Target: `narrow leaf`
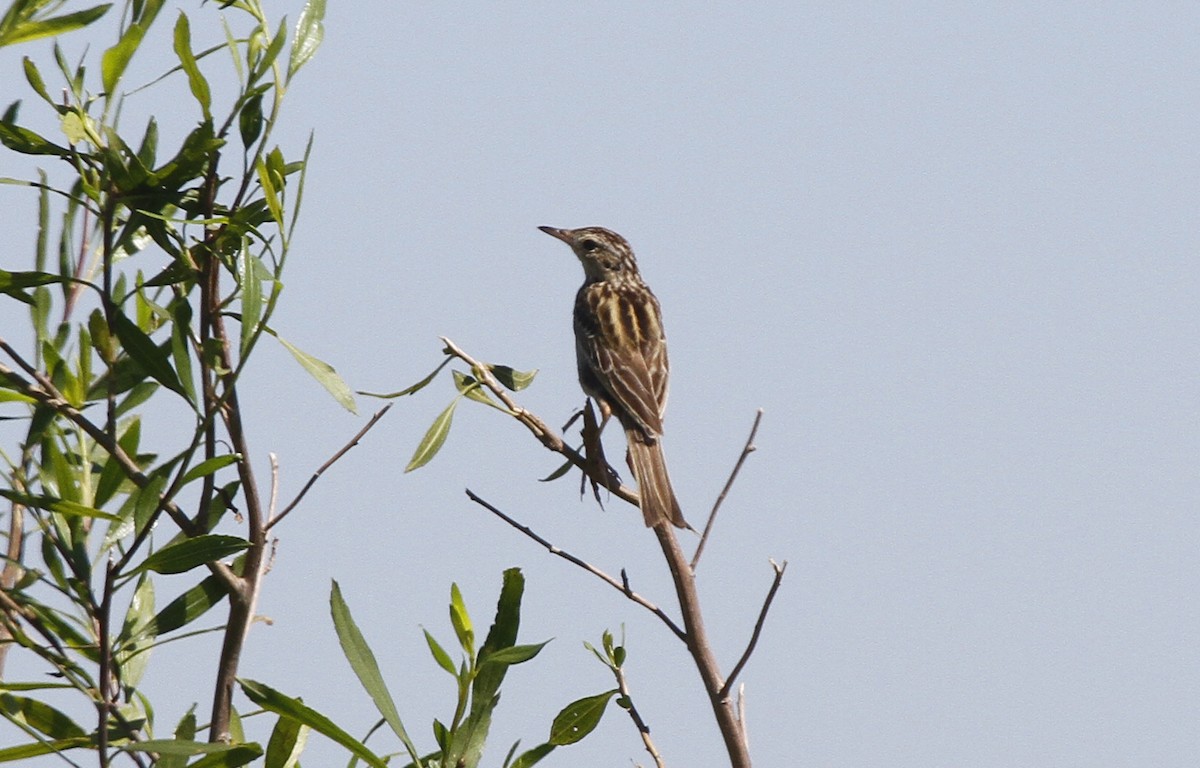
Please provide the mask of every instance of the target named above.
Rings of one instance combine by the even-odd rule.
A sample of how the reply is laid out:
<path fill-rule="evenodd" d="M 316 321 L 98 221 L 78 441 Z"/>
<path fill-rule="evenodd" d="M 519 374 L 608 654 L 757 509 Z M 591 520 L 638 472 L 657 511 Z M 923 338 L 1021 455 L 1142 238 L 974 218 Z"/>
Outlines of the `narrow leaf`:
<path fill-rule="evenodd" d="M 519 391 L 529 387 L 538 372 L 537 368 L 529 372 L 518 371 L 508 366 L 500 365 L 489 365 L 488 367 L 502 385 L 512 391 Z"/>
<path fill-rule="evenodd" d="M 374 655 L 361 632 L 355 623 L 349 609 L 342 596 L 339 585 L 334 580 L 330 598 L 331 612 L 336 631 L 344 653 L 354 672 L 391 729 L 405 745 L 414 761 L 418 761 L 418 753 L 408 736 Z"/>
<path fill-rule="evenodd" d="M 458 673 L 455 666 L 449 655 L 434 638 L 431 633 L 425 630 L 424 633 L 431 652 L 437 664 L 443 669 L 455 677 Z"/>
<path fill-rule="evenodd" d="M 50 98 L 43 79 L 35 63 L 28 57 L 24 57 L 23 62 L 23 66 L 27 81 L 39 96 L 53 106 L 55 106 L 54 100 Z"/>
<path fill-rule="evenodd" d="M 151 570 L 163 574 L 171 574 L 182 573 L 209 562 L 216 561 L 242 551 L 250 546 L 249 542 L 239 537 L 213 534 L 193 537 L 165 547 L 148 556 L 136 570 Z"/>
<path fill-rule="evenodd" d="M 186 398 L 186 394 L 170 362 L 168 353 L 153 342 L 135 323 L 122 313 L 118 312 L 113 317 L 113 329 L 129 357 L 139 365 L 143 371 L 164 386 Z"/>
<path fill-rule="evenodd" d="M 290 58 L 287 77 L 289 81 L 296 72 L 313 57 L 323 38 L 324 30 L 322 21 L 325 13 L 326 0 L 308 0 L 297 21 Z"/>
<path fill-rule="evenodd" d="M 357 757 L 375 768 L 387 768 L 387 763 L 375 754 L 364 745 L 320 713 L 299 701 L 261 683 L 245 679 L 239 679 L 239 683 L 246 696 L 259 706 L 287 717 L 308 726 L 344 747 Z"/>
<path fill-rule="evenodd" d="M 53 155 L 61 157 L 71 157 L 71 151 L 49 141 L 40 135 L 28 129 L 9 122 L 0 122 L 0 143 L 9 148 L 19 153 L 35 155 Z"/>
<path fill-rule="evenodd" d="M 437 417 L 425 434 L 405 469 L 406 473 L 422 467 L 430 461 L 442 447 L 449 433 L 454 411 L 459 401 L 457 396 Z"/>
<path fill-rule="evenodd" d="M 210 575 L 186 591 L 163 608 L 143 630 L 153 636 L 162 635 L 184 626 L 198 618 L 226 597 L 226 592 L 217 576 Z"/>
<path fill-rule="evenodd" d="M 549 641 L 545 641 L 541 643 L 526 645 L 514 645 L 500 650 L 481 659 L 481 664 L 488 664 L 495 663 L 509 665 L 520 664 L 535 657 Z"/>
<path fill-rule="evenodd" d="M 298 764 L 299 758 L 305 747 L 311 728 L 287 717 L 280 716 L 277 721 L 269 740 L 264 761 L 264 768 L 295 768 Z"/>
<path fill-rule="evenodd" d="M 0 47 L 47 37 L 58 36 L 85 27 L 101 17 L 111 7 L 110 3 L 71 13 L 36 21 L 28 21 L 0 29 Z"/>
<path fill-rule="evenodd" d="M 5 693 L 0 693 L 0 707 L 6 717 L 25 725 L 53 739 L 68 739 L 86 736 L 86 731 L 66 715 L 48 704 L 32 698 Z"/>
<path fill-rule="evenodd" d="M 262 281 L 257 268 L 257 260 L 250 252 L 249 248 L 243 248 L 238 263 L 242 292 L 242 309 L 240 325 L 240 354 L 244 357 L 247 353 L 254 338 L 262 313 L 263 304 Z"/>
<path fill-rule="evenodd" d="M 0 488 L 0 496 L 25 506 L 54 512 L 71 517 L 77 517 L 94 518 L 115 521 L 119 519 L 116 515 L 104 512 L 77 502 L 44 496 L 33 496 L 22 494 L 8 489 Z"/>
<path fill-rule="evenodd" d="M 240 459 L 240 454 L 227 454 L 208 459 L 193 467 L 184 475 L 181 485 L 185 485 L 196 480 L 214 473 L 220 469 L 235 463 Z"/>
<path fill-rule="evenodd" d="M 530 768 L 539 762 L 546 756 L 556 748 L 554 744 L 544 743 L 525 752 L 516 759 L 508 768 Z"/>
<path fill-rule="evenodd" d="M 180 12 L 174 31 L 174 49 L 188 78 L 190 90 L 200 105 L 205 119 L 211 119 L 211 92 L 207 81 L 200 70 L 191 46 L 190 26 L 186 14 Z"/>
<path fill-rule="evenodd" d="M 444 367 L 450 363 L 453 358 L 447 357 L 443 362 L 438 365 L 431 373 L 413 385 L 402 390 L 396 392 L 385 394 L 366 392 L 359 391 L 359 394 L 382 399 L 392 399 L 413 394 L 428 385 Z"/>
<path fill-rule="evenodd" d="M 313 376 L 334 398 L 341 405 L 352 413 L 357 413 L 356 406 L 352 392 L 345 382 L 332 366 L 301 350 L 273 332 L 272 333 L 309 374 Z"/>
<path fill-rule="evenodd" d="M 145 35 L 146 28 L 139 23 L 133 23 L 128 28 L 117 43 L 105 51 L 101 59 L 101 67 L 102 83 L 106 93 L 111 96 L 115 95 L 116 86 Z"/>

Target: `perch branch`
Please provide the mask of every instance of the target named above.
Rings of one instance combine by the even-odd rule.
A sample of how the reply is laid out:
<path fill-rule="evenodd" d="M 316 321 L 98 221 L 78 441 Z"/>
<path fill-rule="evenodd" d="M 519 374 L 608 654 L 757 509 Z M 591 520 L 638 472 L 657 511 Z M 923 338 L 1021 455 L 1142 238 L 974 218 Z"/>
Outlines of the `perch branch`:
<path fill-rule="evenodd" d="M 639 498 L 636 490 L 602 475 L 602 470 L 595 470 L 598 476 L 592 476 L 593 468 L 582 455 L 566 443 L 559 434 L 534 414 L 517 404 L 508 391 L 499 382 L 486 365 L 476 360 L 446 337 L 439 337 L 445 345 L 445 353 L 461 360 L 471 367 L 474 375 L 511 413 L 521 423 L 548 449 L 562 455 L 601 486 L 609 489 L 613 495 L 637 506 Z"/>

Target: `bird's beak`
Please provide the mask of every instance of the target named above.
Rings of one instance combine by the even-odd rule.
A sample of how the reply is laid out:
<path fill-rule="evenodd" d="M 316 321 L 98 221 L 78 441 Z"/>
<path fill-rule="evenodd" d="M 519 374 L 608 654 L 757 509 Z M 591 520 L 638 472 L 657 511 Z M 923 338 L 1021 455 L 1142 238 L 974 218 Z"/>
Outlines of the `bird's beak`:
<path fill-rule="evenodd" d="M 573 241 L 570 231 L 547 226 L 538 226 L 539 230 L 568 244 L 571 245 Z"/>

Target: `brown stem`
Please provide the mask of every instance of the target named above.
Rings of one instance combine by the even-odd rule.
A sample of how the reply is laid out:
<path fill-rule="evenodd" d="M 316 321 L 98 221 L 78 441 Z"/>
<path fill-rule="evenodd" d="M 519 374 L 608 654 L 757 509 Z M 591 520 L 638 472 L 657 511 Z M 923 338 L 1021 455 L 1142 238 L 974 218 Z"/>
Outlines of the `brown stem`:
<path fill-rule="evenodd" d="M 751 763 L 745 735 L 733 703 L 726 693 L 722 693 L 724 685 L 715 656 L 709 643 L 704 625 L 694 574 L 676 538 L 674 528 L 668 523 L 661 523 L 653 529 L 658 538 L 675 584 L 688 641 L 688 648 L 700 674 L 733 768 L 749 768 Z"/>
<path fill-rule="evenodd" d="M 208 307 L 208 318 L 213 336 L 218 343 L 218 366 L 229 373 L 219 376 L 224 388 L 225 406 L 221 411 L 235 453 L 239 454 L 237 468 L 245 501 L 249 547 L 246 551 L 242 573 L 229 593 L 230 611 L 219 662 L 213 700 L 209 737 L 210 742 L 229 742 L 233 690 L 242 652 L 252 621 L 260 589 L 267 548 L 266 516 L 260 500 L 249 448 L 242 422 L 230 341 L 217 305 L 211 302 Z M 207 301 L 219 301 L 218 281 L 221 264 L 210 250 L 205 259 L 206 279 L 210 280 Z"/>

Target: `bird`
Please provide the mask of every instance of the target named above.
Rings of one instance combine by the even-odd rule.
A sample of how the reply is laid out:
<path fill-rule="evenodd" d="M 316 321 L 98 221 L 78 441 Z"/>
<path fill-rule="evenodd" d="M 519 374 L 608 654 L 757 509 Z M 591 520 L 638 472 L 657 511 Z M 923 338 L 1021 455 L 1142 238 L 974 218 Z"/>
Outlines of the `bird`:
<path fill-rule="evenodd" d="M 568 244 L 583 266 L 585 278 L 575 297 L 573 317 L 578 375 L 582 390 L 597 403 L 602 416 L 600 429 L 614 414 L 626 434 L 629 464 L 638 484 L 640 508 L 647 528 L 670 522 L 680 528 L 691 528 L 684 518 L 668 474 L 662 447 L 663 421 L 668 391 L 669 365 L 660 304 L 640 274 L 632 249 L 623 236 L 600 226 L 566 230 L 542 225 L 539 230 Z"/>

